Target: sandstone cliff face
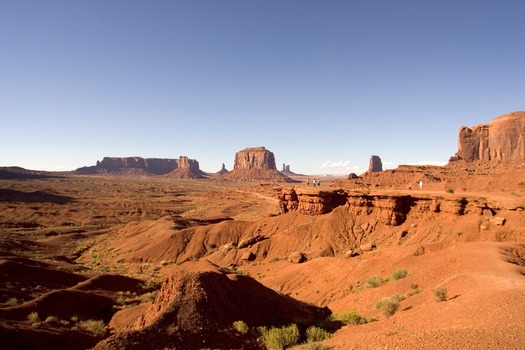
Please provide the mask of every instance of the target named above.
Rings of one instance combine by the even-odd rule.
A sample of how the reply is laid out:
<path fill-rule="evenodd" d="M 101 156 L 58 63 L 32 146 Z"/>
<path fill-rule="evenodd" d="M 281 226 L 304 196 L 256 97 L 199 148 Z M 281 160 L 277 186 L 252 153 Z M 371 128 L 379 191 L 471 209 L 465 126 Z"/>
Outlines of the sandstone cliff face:
<path fill-rule="evenodd" d="M 374 216 L 378 223 L 393 226 L 397 226 L 404 223 L 409 213 L 414 217 L 421 217 L 428 214 L 442 214 L 454 216 L 459 216 L 469 212 L 481 213 L 485 209 L 484 204 L 471 203 L 464 198 L 459 197 L 449 198 L 425 195 L 401 195 L 367 194 L 359 192 L 346 192 L 342 189 L 317 191 L 310 189 L 292 188 L 281 190 L 278 196 L 280 203 L 281 213 L 296 211 L 308 215 L 319 215 L 328 213 L 340 206 L 345 206 L 355 216 Z"/>
<path fill-rule="evenodd" d="M 458 151 L 451 160 L 459 160 L 474 161 L 478 160 L 485 161 L 517 161 L 521 162 L 525 161 L 525 112 L 514 112 L 496 118 L 488 124 L 482 124 L 469 128 L 464 126 L 459 129 Z"/>
<path fill-rule="evenodd" d="M 234 170 L 277 170 L 275 160 L 274 154 L 268 150 L 265 149 L 265 147 L 255 147 L 253 148 L 247 148 L 243 150 L 236 153 L 235 157 L 234 166 Z"/>
<path fill-rule="evenodd" d="M 278 171 L 276 167 L 275 157 L 273 153 L 263 147 L 256 147 L 252 148 L 247 148 L 235 154 L 234 169 L 227 174 L 224 175 L 224 179 L 243 181 L 252 181 L 256 180 L 271 181 L 277 181 L 292 182 L 292 180 Z"/>

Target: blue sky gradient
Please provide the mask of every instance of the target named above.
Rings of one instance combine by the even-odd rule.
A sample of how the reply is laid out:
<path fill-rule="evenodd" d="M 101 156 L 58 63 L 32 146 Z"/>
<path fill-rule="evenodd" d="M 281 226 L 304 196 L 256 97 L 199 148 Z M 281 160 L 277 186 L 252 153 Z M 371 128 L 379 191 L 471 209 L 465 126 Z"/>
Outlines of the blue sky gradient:
<path fill-rule="evenodd" d="M 423 1 L 419 0 L 325 1 L 292 0 L 266 1 L 233 0 L 151 1 L 38 1 L 8 0 L 0 2 L 0 115 L 1 121 L 0 166 L 17 165 L 32 169 L 67 170 L 94 164 L 105 156 L 130 156 L 177 158 L 182 155 L 199 160 L 202 171 L 217 172 L 223 163 L 232 170 L 235 152 L 247 147 L 264 146 L 275 154 L 279 170 L 283 162 L 290 165 L 292 171 L 308 174 L 345 174 L 364 171 L 372 154 L 379 155 L 387 166 L 425 162 L 444 163 L 456 152 L 459 126 L 486 123 L 499 115 L 525 109 L 525 31 L 523 27 L 525 1 Z"/>

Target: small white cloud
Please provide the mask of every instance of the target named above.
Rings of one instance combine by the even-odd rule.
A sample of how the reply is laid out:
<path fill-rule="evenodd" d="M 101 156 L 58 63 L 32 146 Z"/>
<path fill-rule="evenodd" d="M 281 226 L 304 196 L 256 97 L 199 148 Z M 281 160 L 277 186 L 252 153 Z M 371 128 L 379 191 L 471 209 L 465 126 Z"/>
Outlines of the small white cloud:
<path fill-rule="evenodd" d="M 324 168 L 347 168 L 350 163 L 349 161 L 336 161 L 338 162 L 330 161 L 325 161 L 322 165 L 321 167 Z"/>

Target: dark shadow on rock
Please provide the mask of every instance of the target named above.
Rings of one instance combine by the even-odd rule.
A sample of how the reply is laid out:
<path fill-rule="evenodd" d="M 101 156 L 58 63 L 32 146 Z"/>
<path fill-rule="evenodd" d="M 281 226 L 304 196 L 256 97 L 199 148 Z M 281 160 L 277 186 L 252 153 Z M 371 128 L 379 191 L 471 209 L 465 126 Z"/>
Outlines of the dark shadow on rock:
<path fill-rule="evenodd" d="M 74 201 L 74 197 L 59 195 L 42 191 L 25 192 L 16 190 L 6 189 L 0 189 L 0 201 L 7 202 L 42 202 L 64 204 Z"/>

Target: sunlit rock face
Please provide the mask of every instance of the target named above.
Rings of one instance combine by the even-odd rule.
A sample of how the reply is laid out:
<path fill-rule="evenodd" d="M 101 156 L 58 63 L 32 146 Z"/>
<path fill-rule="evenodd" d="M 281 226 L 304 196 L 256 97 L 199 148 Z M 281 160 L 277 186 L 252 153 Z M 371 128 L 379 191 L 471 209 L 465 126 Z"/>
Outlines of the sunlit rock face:
<path fill-rule="evenodd" d="M 521 162 L 525 161 L 525 112 L 513 112 L 494 119 L 488 124 L 482 124 L 471 127 L 462 126 L 459 130 L 458 151 L 451 160 L 482 161 L 517 161 Z"/>

